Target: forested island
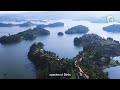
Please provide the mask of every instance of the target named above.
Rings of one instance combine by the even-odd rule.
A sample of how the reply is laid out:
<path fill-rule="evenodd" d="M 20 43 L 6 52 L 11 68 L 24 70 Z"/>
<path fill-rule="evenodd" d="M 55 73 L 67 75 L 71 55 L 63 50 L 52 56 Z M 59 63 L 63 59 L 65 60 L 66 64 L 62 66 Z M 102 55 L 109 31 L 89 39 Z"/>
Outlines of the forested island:
<path fill-rule="evenodd" d="M 120 62 L 116 61 L 116 64 L 111 62 L 115 62 L 111 59 L 110 59 L 111 57 L 120 56 L 120 45 L 119 41 L 113 40 L 113 39 L 109 37 L 106 39 L 105 39 L 101 37 L 96 34 L 84 34 L 86 35 L 81 36 L 83 37 L 77 38 L 78 37 L 74 38 L 74 45 L 78 45 L 77 46 L 81 45 L 83 47 L 83 51 L 84 51 L 90 56 L 88 57 L 96 61 L 96 64 L 101 66 L 102 68 L 105 67 L 119 65 L 119 63 Z M 113 65 L 114 64 L 116 65 Z"/>
<path fill-rule="evenodd" d="M 27 22 L 22 24 L 18 24 L 15 26 L 24 27 L 29 27 L 35 25 L 37 25 L 30 22 Z"/>
<path fill-rule="evenodd" d="M 82 47 L 84 48 L 82 52 L 78 52 L 80 53 L 75 57 L 72 59 L 64 58 L 60 58 L 53 52 L 48 51 L 44 50 L 44 46 L 43 43 L 39 42 L 40 43 L 35 43 L 31 46 L 29 51 L 28 53 L 28 57 L 30 61 L 32 61 L 36 68 L 37 72 L 37 78 L 40 79 L 107 79 L 108 77 L 108 73 L 103 72 L 103 69 L 108 66 L 113 66 L 112 64 L 120 65 L 119 64 L 119 62 L 112 60 L 110 60 L 110 57 L 105 54 L 101 53 L 102 51 L 95 49 L 97 50 L 92 49 L 94 48 L 94 43 L 92 44 L 90 44 L 87 46 Z M 69 76 L 50 76 L 48 75 L 52 74 L 56 74 L 54 73 L 60 74 L 64 73 L 68 73 L 72 75 Z"/>
<path fill-rule="evenodd" d="M 55 22 L 57 23 L 51 23 L 46 26 L 47 27 L 57 27 L 64 26 L 64 23 L 60 22 Z"/>
<path fill-rule="evenodd" d="M 59 27 L 64 26 L 64 23 L 60 22 L 52 23 L 46 25 L 44 24 L 37 24 L 31 23 L 30 21 L 25 23 L 20 24 L 16 24 L 8 23 L 10 24 L 4 23 L 0 23 L 0 27 L 11 27 L 15 26 L 24 27 L 29 27 L 34 25 L 38 25 L 44 28 L 47 27 Z"/>
<path fill-rule="evenodd" d="M 64 34 L 62 32 L 58 32 L 58 36 L 63 36 Z"/>
<path fill-rule="evenodd" d="M 29 27 L 35 25 L 37 25 L 30 22 L 26 22 L 26 23 L 19 24 L 15 24 L 9 23 L 10 24 L 4 23 L 0 23 L 0 27 L 11 27 L 15 26 L 24 27 Z"/>
<path fill-rule="evenodd" d="M 103 27 L 103 29 L 104 31 L 111 32 L 115 33 L 120 32 L 120 25 L 118 24 L 114 24 L 109 26 Z"/>
<path fill-rule="evenodd" d="M 88 32 L 89 31 L 88 27 L 81 25 L 77 25 L 79 26 L 75 26 L 71 28 L 64 32 L 67 34 L 83 34 Z"/>
<path fill-rule="evenodd" d="M 42 24 L 39 25 L 42 27 L 63 27 L 64 25 L 64 23 L 60 22 L 54 22 L 56 23 L 51 23 L 46 25 Z"/>
<path fill-rule="evenodd" d="M 51 33 L 49 31 L 42 28 L 38 26 L 34 27 L 36 28 L 25 30 L 27 31 L 24 31 L 14 35 L 4 36 L 3 35 L 0 39 L 0 43 L 2 44 L 6 44 L 19 42 L 23 40 L 33 40 L 37 37 L 43 35 L 48 35 Z"/>

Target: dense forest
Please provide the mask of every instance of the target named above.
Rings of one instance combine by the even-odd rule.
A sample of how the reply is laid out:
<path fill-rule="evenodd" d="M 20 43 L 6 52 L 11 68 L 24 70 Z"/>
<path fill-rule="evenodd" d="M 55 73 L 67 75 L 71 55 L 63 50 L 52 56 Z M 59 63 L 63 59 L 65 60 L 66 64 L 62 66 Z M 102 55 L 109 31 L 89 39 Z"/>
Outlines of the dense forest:
<path fill-rule="evenodd" d="M 98 52 L 98 51 L 102 53 L 104 53 L 110 57 L 112 57 L 119 56 L 120 54 L 120 45 L 119 41 L 113 40 L 113 39 L 109 37 L 106 39 L 101 37 L 96 34 L 84 34 L 86 35 L 81 36 L 83 37 L 77 38 L 78 37 L 74 38 L 74 44 L 78 46 L 80 45 L 87 48 L 87 46 L 92 45 L 93 47 L 94 48 L 96 49 L 94 51 Z"/>
<path fill-rule="evenodd" d="M 36 68 L 37 72 L 37 78 L 40 79 L 85 79 L 84 76 L 79 74 L 81 72 L 77 69 L 79 68 L 76 68 L 75 63 L 75 61 L 80 68 L 81 66 L 81 70 L 88 75 L 90 79 L 101 79 L 108 78 L 107 73 L 104 73 L 102 68 L 101 64 L 99 65 L 95 64 L 98 62 L 93 59 L 97 58 L 97 56 L 91 57 L 92 56 L 88 56 L 90 55 L 84 52 L 80 52 L 77 56 L 72 59 L 63 58 L 59 58 L 55 53 L 49 51 L 45 51 L 43 47 L 44 45 L 41 43 L 37 43 L 39 44 L 33 44 L 30 48 L 30 50 L 28 54 L 28 58 L 32 61 Z M 61 76 L 63 77 L 51 77 L 48 75 L 53 73 L 68 73 L 72 75 L 68 77 L 67 77 Z M 87 54 L 83 59 L 82 57 L 84 56 L 81 56 L 85 54 Z M 109 58 L 108 57 L 106 61 L 108 60 L 109 62 Z M 82 58 L 82 60 L 82 61 L 79 60 Z"/>
<path fill-rule="evenodd" d="M 77 25 L 79 26 L 75 26 L 71 28 L 64 32 L 67 34 L 83 34 L 88 32 L 89 31 L 88 27 L 81 25 Z"/>
<path fill-rule="evenodd" d="M 83 46 L 83 51 L 79 52 L 79 54 L 75 57 L 72 59 L 64 58 L 60 58 L 53 52 L 48 51 L 44 50 L 44 44 L 40 42 L 38 43 L 34 43 L 30 48 L 28 55 L 29 60 L 32 61 L 36 68 L 37 72 L 37 78 L 40 79 L 103 79 L 108 78 L 108 73 L 103 72 L 104 69 L 108 67 L 120 65 L 120 63 L 117 61 L 111 59 L 110 57 L 116 56 L 120 54 L 120 46 L 119 42 L 115 41 L 111 38 L 105 39 L 95 34 L 86 34 L 79 38 L 75 38 L 74 42 L 76 46 L 77 45 L 81 45 Z M 50 77 L 49 74 L 52 73 L 69 73 L 72 75 L 68 77 L 62 76 L 64 77 L 57 77 L 59 76 L 54 77 Z M 117 48 L 117 52 L 116 50 Z M 77 41 L 77 44 L 76 43 Z"/>
<path fill-rule="evenodd" d="M 33 40 L 37 37 L 43 35 L 48 35 L 51 33 L 49 31 L 42 28 L 38 26 L 34 27 L 36 28 L 25 30 L 27 31 L 24 31 L 14 35 L 4 36 L 3 35 L 0 39 L 0 43 L 5 44 L 13 43 L 20 42 L 22 40 Z"/>
<path fill-rule="evenodd" d="M 73 62 L 66 58 L 66 59 L 64 58 L 60 59 L 55 53 L 48 51 L 44 50 L 44 46 L 43 43 L 40 42 L 36 44 L 35 42 L 30 48 L 30 52 L 29 50 L 28 57 L 30 61 L 32 61 L 35 66 L 37 70 L 37 78 L 42 79 L 59 79 L 63 78 L 61 79 L 67 78 L 71 78 L 69 77 L 50 77 L 49 74 L 52 73 L 50 74 L 55 73 L 71 73 L 71 70 L 74 70 L 74 60 Z"/>

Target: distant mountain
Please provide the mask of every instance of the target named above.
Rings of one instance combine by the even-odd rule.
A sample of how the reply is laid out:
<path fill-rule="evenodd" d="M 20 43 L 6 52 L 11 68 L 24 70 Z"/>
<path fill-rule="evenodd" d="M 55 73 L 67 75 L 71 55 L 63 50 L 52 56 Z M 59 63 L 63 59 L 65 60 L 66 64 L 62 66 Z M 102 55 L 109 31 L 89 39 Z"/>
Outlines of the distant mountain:
<path fill-rule="evenodd" d="M 10 24 L 0 23 L 0 27 L 11 27 L 16 25 Z"/>
<path fill-rule="evenodd" d="M 77 21 L 79 21 L 84 20 L 82 21 L 86 20 L 84 21 L 89 21 L 93 23 L 106 23 L 107 22 L 106 17 L 97 18 L 95 17 L 91 17 L 87 16 L 89 17 L 77 18 L 72 20 Z"/>
<path fill-rule="evenodd" d="M 21 24 L 17 24 L 17 26 L 24 27 L 29 27 L 34 25 L 38 25 L 36 24 L 34 24 L 30 22 L 28 22 Z"/>
<path fill-rule="evenodd" d="M 34 24 L 30 22 L 25 22 L 27 23 L 17 24 L 8 23 L 10 24 L 2 23 L 0 23 L 0 27 L 11 27 L 15 26 L 24 27 L 29 27 L 34 25 L 38 25 L 36 24 Z"/>
<path fill-rule="evenodd" d="M 62 11 L 49 11 L 45 12 L 26 12 L 22 13 L 10 14 L 0 14 L 0 21 L 9 21 L 13 20 L 16 21 L 31 20 L 43 20 L 58 19 L 69 19 L 78 20 L 82 20 L 89 21 L 93 23 L 104 23 L 108 22 L 106 20 L 106 17 L 109 15 L 105 15 L 100 17 L 95 17 L 95 14 L 93 17 L 92 15 L 88 13 L 88 15 L 86 12 L 86 14 L 82 12 L 70 11 L 72 12 Z M 120 22 L 120 18 L 119 15 L 115 15 L 117 14 L 113 15 L 115 18 L 115 22 Z"/>
<path fill-rule="evenodd" d="M 17 14 L 1 14 L 0 17 L 0 21 L 24 21 L 25 19 L 25 17 L 21 15 Z"/>
<path fill-rule="evenodd" d="M 4 21 L 8 20 L 6 21 L 14 20 L 18 20 L 33 19 L 38 19 L 42 20 L 49 19 L 47 20 L 52 19 L 82 19 L 80 20 L 87 18 L 85 17 L 89 17 L 89 14 L 88 16 L 84 15 L 80 15 L 80 13 L 71 12 L 61 11 L 49 11 L 47 12 L 29 12 L 14 14 L 1 14 L 0 16 L 0 20 Z"/>

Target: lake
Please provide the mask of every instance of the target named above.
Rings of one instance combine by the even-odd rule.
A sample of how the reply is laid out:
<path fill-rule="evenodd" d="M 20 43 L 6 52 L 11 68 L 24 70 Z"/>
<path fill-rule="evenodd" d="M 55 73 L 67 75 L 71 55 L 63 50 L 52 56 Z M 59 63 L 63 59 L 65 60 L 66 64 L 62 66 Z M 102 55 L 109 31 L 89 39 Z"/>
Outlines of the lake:
<path fill-rule="evenodd" d="M 104 38 L 111 37 L 116 40 L 120 41 L 120 33 L 110 33 L 105 31 L 104 32 L 102 28 L 105 26 L 113 24 L 116 24 L 116 22 L 112 23 L 93 23 L 86 21 L 74 21 L 70 19 L 63 19 L 59 20 L 49 20 L 48 22 L 40 23 L 43 24 L 47 24 L 57 22 L 63 22 L 65 27 L 44 28 L 50 31 L 50 35 L 46 36 L 41 36 L 32 41 L 23 41 L 15 44 L 5 45 L 1 45 L 0 43 L 0 78 L 20 79 L 34 79 L 36 76 L 34 67 L 32 63 L 28 60 L 27 55 L 28 52 L 31 45 L 36 42 L 40 42 L 44 43 L 45 47 L 44 46 L 45 50 L 46 50 L 54 52 L 61 58 L 71 58 L 75 57 L 78 53 L 80 50 L 81 52 L 83 48 L 81 47 L 75 47 L 73 41 L 75 37 L 80 37 L 84 34 L 79 34 L 69 35 L 65 34 L 64 32 L 69 28 L 70 28 L 77 25 L 84 25 L 88 27 L 90 29 L 88 33 L 95 33 Z M 34 26 L 32 27 L 0 27 L 0 37 L 4 35 L 8 35 L 10 33 L 11 35 L 20 32 L 27 30 L 29 28 L 34 28 Z M 110 78 L 120 78 L 120 73 L 119 71 L 120 67 L 118 66 L 113 68 L 113 67 L 108 69 L 109 75 Z M 63 36 L 58 36 L 57 33 L 59 32 L 63 32 L 64 34 Z M 117 73 L 118 76 L 117 76 L 110 70 L 114 69 Z M 36 22 L 39 23 L 41 22 Z M 117 24 L 119 24 L 118 22 Z"/>

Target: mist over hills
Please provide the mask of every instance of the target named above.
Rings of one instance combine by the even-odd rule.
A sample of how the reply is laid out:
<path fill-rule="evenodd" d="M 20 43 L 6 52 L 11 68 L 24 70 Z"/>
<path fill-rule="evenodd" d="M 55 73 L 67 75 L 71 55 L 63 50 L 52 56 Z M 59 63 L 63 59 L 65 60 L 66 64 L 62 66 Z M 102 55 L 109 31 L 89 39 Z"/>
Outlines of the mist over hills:
<path fill-rule="evenodd" d="M 120 19 L 119 12 L 116 13 L 115 11 L 114 13 L 112 12 L 107 13 L 103 12 L 99 13 L 97 10 L 96 13 L 92 11 L 91 12 L 77 11 L 53 11 L 39 12 L 35 12 L 31 11 L 33 12 L 16 13 L 6 14 L 0 14 L 0 21 L 15 21 L 13 20 L 17 21 L 21 21 L 29 19 L 36 19 L 43 20 L 47 19 L 45 20 L 54 19 L 68 19 L 79 20 L 83 20 L 90 21 L 94 23 L 104 23 L 106 22 L 106 18 L 108 15 L 112 15 L 114 16 L 116 21 L 119 22 L 120 22 Z"/>
<path fill-rule="evenodd" d="M 0 15 L 0 21 L 21 21 L 25 20 L 25 17 L 20 15 L 10 14 L 6 14 L 4 15 Z"/>

